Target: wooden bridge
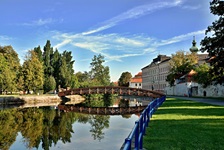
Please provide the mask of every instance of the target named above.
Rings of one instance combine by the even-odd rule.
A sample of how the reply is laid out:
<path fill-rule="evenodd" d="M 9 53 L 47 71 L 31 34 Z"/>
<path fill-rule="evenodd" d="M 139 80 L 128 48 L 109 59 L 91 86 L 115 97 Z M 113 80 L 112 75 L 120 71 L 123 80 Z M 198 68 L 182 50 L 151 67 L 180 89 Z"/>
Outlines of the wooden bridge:
<path fill-rule="evenodd" d="M 61 97 L 69 95 L 79 95 L 96 94 L 111 94 L 126 95 L 141 96 L 145 96 L 154 98 L 158 98 L 164 96 L 164 94 L 156 91 L 142 89 L 134 88 L 125 87 L 113 86 L 102 86 L 100 87 L 95 87 L 83 88 L 79 88 L 67 90 L 60 91 L 58 94 L 59 97 Z"/>
<path fill-rule="evenodd" d="M 106 115 L 120 115 L 133 114 L 140 113 L 148 106 L 141 106 L 125 107 L 82 107 L 71 105 L 58 105 L 58 109 L 63 111 L 66 112 L 77 112 L 89 114 Z"/>

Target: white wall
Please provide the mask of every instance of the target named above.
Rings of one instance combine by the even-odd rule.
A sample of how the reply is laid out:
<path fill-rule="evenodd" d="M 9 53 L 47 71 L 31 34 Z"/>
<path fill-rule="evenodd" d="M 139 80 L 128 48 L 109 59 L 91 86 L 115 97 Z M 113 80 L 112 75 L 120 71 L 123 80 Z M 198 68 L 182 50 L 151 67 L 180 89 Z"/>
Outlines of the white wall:
<path fill-rule="evenodd" d="M 134 88 L 142 88 L 142 83 L 129 82 L 129 87 Z M 137 83 L 137 87 L 136 85 Z"/>
<path fill-rule="evenodd" d="M 200 84 L 198 87 L 198 96 L 204 96 L 204 90 L 206 93 L 206 97 L 224 97 L 224 85 L 216 84 L 218 85 L 211 85 L 205 88 L 203 88 Z"/>
<path fill-rule="evenodd" d="M 224 85 L 216 84 L 218 85 L 211 85 L 205 88 L 203 88 L 200 84 L 188 82 L 189 83 L 184 83 L 178 84 L 174 86 L 171 87 L 167 86 L 166 89 L 166 94 L 169 95 L 186 96 L 188 96 L 188 89 L 192 87 L 197 86 L 198 88 L 197 95 L 193 95 L 196 96 L 202 96 L 203 98 L 204 94 L 204 90 L 206 93 L 206 97 L 224 97 Z"/>

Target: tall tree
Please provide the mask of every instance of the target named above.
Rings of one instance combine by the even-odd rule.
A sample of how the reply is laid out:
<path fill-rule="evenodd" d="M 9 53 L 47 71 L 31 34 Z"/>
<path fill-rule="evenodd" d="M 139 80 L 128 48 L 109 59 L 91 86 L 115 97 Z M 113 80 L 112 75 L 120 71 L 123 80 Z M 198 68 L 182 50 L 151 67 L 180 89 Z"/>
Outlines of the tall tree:
<path fill-rule="evenodd" d="M 23 64 L 23 69 L 24 81 L 25 79 L 24 84 L 25 90 L 31 91 L 29 90 L 31 90 L 35 91 L 43 88 L 44 80 L 44 73 L 43 64 L 39 61 L 38 57 L 34 51 L 32 50 L 30 51 L 29 51 Z"/>
<path fill-rule="evenodd" d="M 50 40 L 47 40 L 47 42 L 45 46 L 44 47 L 43 57 L 44 67 L 44 72 L 45 76 L 46 76 L 50 77 L 48 76 L 53 75 L 53 68 L 51 64 L 53 63 L 51 63 L 52 59 L 51 61 L 53 54 L 53 48 L 51 46 Z"/>
<path fill-rule="evenodd" d="M 72 57 L 71 52 L 64 51 L 61 56 L 59 61 L 60 63 L 59 73 L 59 77 L 58 82 L 59 80 L 59 85 L 64 88 L 68 87 L 72 87 L 72 83 L 74 85 L 72 81 L 73 78 L 72 77 L 74 73 L 73 64 L 74 64 L 74 60 L 72 60 Z"/>
<path fill-rule="evenodd" d="M 36 53 L 38 58 L 42 63 L 43 59 L 43 56 L 42 51 L 40 47 L 40 46 L 36 47 L 35 46 L 34 50 Z"/>
<path fill-rule="evenodd" d="M 56 84 L 56 88 L 58 88 L 59 84 L 60 86 L 59 79 L 59 72 L 61 64 L 60 59 L 61 61 L 61 55 L 57 49 L 54 51 L 54 52 L 52 60 L 53 68 L 54 68 L 53 71 L 54 69 L 53 76 L 55 78 Z"/>
<path fill-rule="evenodd" d="M 104 58 L 105 57 L 100 54 L 98 56 L 94 55 L 94 59 L 93 57 L 91 64 L 90 62 L 90 68 L 91 68 L 90 72 L 91 78 L 92 81 L 95 86 L 106 86 L 110 85 L 110 79 L 109 68 L 108 66 L 104 66 L 103 63 L 105 62 Z"/>
<path fill-rule="evenodd" d="M 120 86 L 124 86 L 128 87 L 129 86 L 129 82 L 132 77 L 131 73 L 129 72 L 123 72 L 120 77 L 118 81 L 118 85 Z"/>
<path fill-rule="evenodd" d="M 175 79 L 179 78 L 181 76 L 186 74 L 192 70 L 198 62 L 198 58 L 196 53 L 186 53 L 183 51 L 177 51 L 176 54 L 172 54 L 172 56 L 170 62 L 171 68 L 170 73 L 167 77 L 166 81 L 168 81 L 171 86 L 174 84 Z"/>
<path fill-rule="evenodd" d="M 67 68 L 69 73 L 72 74 L 74 74 L 74 70 L 73 67 L 75 60 L 72 60 L 73 56 L 72 58 L 72 52 L 70 51 L 64 51 L 62 54 L 62 55 L 65 59 Z"/>
<path fill-rule="evenodd" d="M 201 51 L 203 52 L 207 51 L 208 52 L 211 59 L 210 63 L 211 65 L 210 72 L 212 79 L 218 83 L 223 83 L 224 81 L 224 41 L 224 1 L 220 0 L 212 0 L 214 1 L 210 2 L 210 7 L 211 13 L 218 16 L 219 18 L 212 23 L 212 25 L 208 26 L 208 27 L 205 33 L 206 34 L 205 38 L 201 41 Z"/>
<path fill-rule="evenodd" d="M 0 89 L 2 89 L 2 91 L 11 91 L 11 92 L 16 90 L 17 85 L 16 80 L 17 82 L 17 78 L 19 71 L 20 65 L 20 61 L 18 57 L 18 55 L 15 50 L 14 50 L 12 46 L 6 46 L 2 47 L 0 46 L 1 63 L 0 68 L 1 75 L 0 76 Z"/>

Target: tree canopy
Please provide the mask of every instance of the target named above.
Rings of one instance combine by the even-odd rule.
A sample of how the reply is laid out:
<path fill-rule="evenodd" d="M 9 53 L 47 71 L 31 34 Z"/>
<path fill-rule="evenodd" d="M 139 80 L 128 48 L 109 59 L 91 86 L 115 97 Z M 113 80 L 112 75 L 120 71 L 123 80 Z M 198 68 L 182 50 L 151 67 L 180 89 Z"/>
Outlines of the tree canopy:
<path fill-rule="evenodd" d="M 20 65 L 20 61 L 18 57 L 18 55 L 15 50 L 14 50 L 12 46 L 3 46 L 5 47 L 0 46 L 0 91 L 7 91 L 11 92 L 17 89 L 17 84 L 16 82 L 17 76 L 19 73 Z"/>
<path fill-rule="evenodd" d="M 208 52 L 211 59 L 210 58 L 210 63 L 211 67 L 209 71 L 211 75 L 213 81 L 215 81 L 218 83 L 223 83 L 224 81 L 224 41 L 224 1 L 220 0 L 212 0 L 214 1 L 210 2 L 210 7 L 211 13 L 219 17 L 218 18 L 218 19 L 213 22 L 212 25 L 208 26 L 208 27 L 205 33 L 206 34 L 205 38 L 201 41 L 201 49 L 199 49 L 203 52 Z"/>
<path fill-rule="evenodd" d="M 109 68 L 108 66 L 104 66 L 103 63 L 105 62 L 104 58 L 105 57 L 100 54 L 98 56 L 94 55 L 94 56 L 91 63 L 90 62 L 90 67 L 91 69 L 89 73 L 91 78 L 93 84 L 94 82 L 95 86 L 106 86 L 110 85 L 110 79 Z"/>
<path fill-rule="evenodd" d="M 167 77 L 166 81 L 172 86 L 174 84 L 175 80 L 181 76 L 186 74 L 192 70 L 198 62 L 198 58 L 196 54 L 197 53 L 190 53 L 182 51 L 177 51 L 176 54 L 172 54 L 171 60 L 170 61 L 171 69 L 169 75 Z"/>
<path fill-rule="evenodd" d="M 35 91 L 43 88 L 44 80 L 44 71 L 42 63 L 40 62 L 36 53 L 34 53 L 36 52 L 32 50 L 30 51 L 29 51 L 23 64 L 23 72 L 22 70 L 24 77 L 24 86 L 25 90 L 29 91 L 32 90 L 35 92 Z"/>
<path fill-rule="evenodd" d="M 199 65 L 199 66 L 195 68 L 196 73 L 193 77 L 194 81 L 195 80 L 204 87 L 207 87 L 211 82 L 211 74 L 209 72 L 210 66 L 207 64 L 203 64 Z"/>
<path fill-rule="evenodd" d="M 131 73 L 129 72 L 123 72 L 120 77 L 118 81 L 118 85 L 120 86 L 124 86 L 128 87 L 129 86 L 129 82 L 132 77 Z"/>

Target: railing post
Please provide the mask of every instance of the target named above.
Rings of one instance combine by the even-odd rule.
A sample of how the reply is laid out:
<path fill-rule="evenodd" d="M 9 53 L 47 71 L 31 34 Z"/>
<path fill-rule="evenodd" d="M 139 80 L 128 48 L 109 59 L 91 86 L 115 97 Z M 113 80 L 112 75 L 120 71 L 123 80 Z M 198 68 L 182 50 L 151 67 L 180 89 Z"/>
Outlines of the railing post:
<path fill-rule="evenodd" d="M 138 143 L 139 137 L 139 121 L 136 121 L 135 123 L 137 126 L 135 133 L 135 150 L 139 150 L 139 141 Z"/>
<path fill-rule="evenodd" d="M 126 138 L 125 141 L 125 147 L 127 142 L 128 143 L 130 143 L 130 144 L 128 144 L 129 146 L 127 150 L 131 150 L 131 144 L 131 139 L 130 138 Z"/>
<path fill-rule="evenodd" d="M 140 122 L 140 133 L 142 136 L 140 136 L 140 142 L 139 140 L 140 145 L 140 149 L 142 149 L 143 148 L 143 117 L 141 117 Z"/>
<path fill-rule="evenodd" d="M 146 130 L 146 126 L 148 126 L 147 114 L 147 110 L 145 110 L 143 116 L 144 114 L 144 118 L 143 118 L 144 120 L 144 124 L 142 125 L 144 125 L 143 130 L 143 135 L 145 135 Z"/>

